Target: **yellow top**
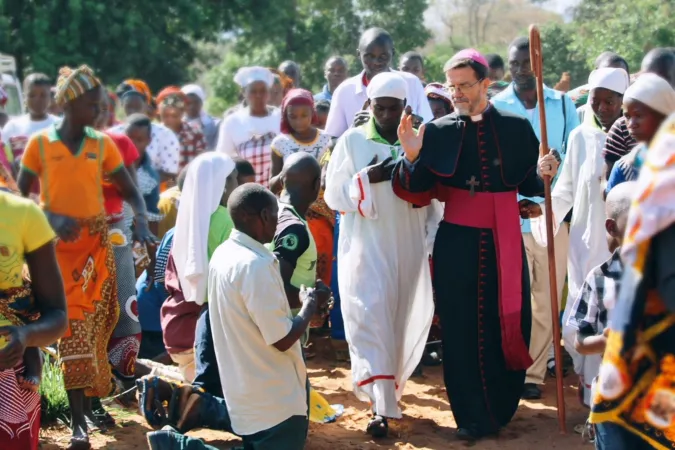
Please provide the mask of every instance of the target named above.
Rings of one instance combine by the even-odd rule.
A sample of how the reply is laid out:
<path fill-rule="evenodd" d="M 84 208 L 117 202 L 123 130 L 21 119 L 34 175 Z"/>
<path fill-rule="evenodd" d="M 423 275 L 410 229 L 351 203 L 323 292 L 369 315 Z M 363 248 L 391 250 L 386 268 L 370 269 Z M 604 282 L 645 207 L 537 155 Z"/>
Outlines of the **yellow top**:
<path fill-rule="evenodd" d="M 35 251 L 55 238 L 55 234 L 51 228 L 44 214 L 36 204 L 32 201 L 4 191 L 0 191 L 0 290 L 19 287 L 23 285 L 22 272 L 25 254 Z"/>

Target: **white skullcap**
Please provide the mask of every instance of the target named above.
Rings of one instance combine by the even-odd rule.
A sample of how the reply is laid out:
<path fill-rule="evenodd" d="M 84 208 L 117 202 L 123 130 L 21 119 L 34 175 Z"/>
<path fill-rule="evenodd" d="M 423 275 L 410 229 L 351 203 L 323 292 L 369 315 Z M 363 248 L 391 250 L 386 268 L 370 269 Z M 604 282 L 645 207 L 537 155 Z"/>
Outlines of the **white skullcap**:
<path fill-rule="evenodd" d="M 204 90 L 199 86 L 195 84 L 189 84 L 184 86 L 181 90 L 186 95 L 194 95 L 200 98 L 203 103 L 206 99 L 206 96 Z"/>
<path fill-rule="evenodd" d="M 264 82 L 269 87 L 271 87 L 274 81 L 274 76 L 272 72 L 266 68 L 257 66 L 253 66 L 251 67 L 243 67 L 238 70 L 234 77 L 234 81 L 243 88 L 254 82 Z"/>
<path fill-rule="evenodd" d="M 670 115 L 671 113 L 675 112 L 675 91 L 667 81 L 659 76 L 652 73 L 645 73 L 640 75 L 634 83 L 626 91 L 624 95 L 624 102 L 629 98 L 639 101 L 654 110 L 666 116 Z"/>
<path fill-rule="evenodd" d="M 373 77 L 367 87 L 367 94 L 369 99 L 381 98 L 385 97 L 394 98 L 405 100 L 407 96 L 407 84 L 404 78 L 393 72 L 382 72 Z"/>
<path fill-rule="evenodd" d="M 592 72 L 589 77 L 589 91 L 598 88 L 603 88 L 611 90 L 620 94 L 624 94 L 630 83 L 628 74 L 624 69 L 618 68 L 600 68 L 602 69 L 597 69 Z"/>

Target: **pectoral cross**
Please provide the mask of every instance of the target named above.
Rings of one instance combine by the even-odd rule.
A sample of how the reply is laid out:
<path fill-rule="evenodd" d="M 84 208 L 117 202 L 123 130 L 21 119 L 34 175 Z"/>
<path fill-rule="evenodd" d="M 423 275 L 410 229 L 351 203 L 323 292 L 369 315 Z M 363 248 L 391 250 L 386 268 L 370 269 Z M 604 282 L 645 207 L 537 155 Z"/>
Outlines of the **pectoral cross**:
<path fill-rule="evenodd" d="M 476 181 L 476 177 L 474 176 L 472 176 L 470 180 L 466 181 L 466 185 L 470 186 L 470 196 L 474 196 L 475 194 L 475 187 L 479 186 L 480 184 L 480 182 Z"/>

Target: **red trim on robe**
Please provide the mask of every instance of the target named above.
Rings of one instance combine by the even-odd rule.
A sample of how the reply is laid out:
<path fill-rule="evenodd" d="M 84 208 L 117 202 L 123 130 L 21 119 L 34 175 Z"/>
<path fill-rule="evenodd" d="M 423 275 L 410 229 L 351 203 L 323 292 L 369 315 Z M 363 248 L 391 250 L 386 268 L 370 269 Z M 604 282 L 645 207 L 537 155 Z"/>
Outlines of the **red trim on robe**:
<path fill-rule="evenodd" d="M 411 192 L 402 185 L 398 173 L 395 171 L 393 175 L 393 190 L 396 196 L 403 200 L 418 206 L 428 206 L 433 198 L 435 198 L 435 189 L 431 189 L 423 192 Z M 408 177 L 410 176 L 408 170 L 404 165 L 403 169 Z"/>
<path fill-rule="evenodd" d="M 394 375 L 376 375 L 361 381 L 357 383 L 357 386 L 360 387 L 373 383 L 378 380 L 391 380 L 395 381 L 395 377 Z M 395 388 L 398 389 L 398 384 L 395 382 Z"/>
<path fill-rule="evenodd" d="M 359 174 L 357 174 L 357 177 L 360 194 L 360 197 L 357 208 L 359 213 L 362 217 L 365 217 L 361 208 L 361 204 L 364 199 L 365 199 L 365 195 L 363 185 L 361 178 Z"/>

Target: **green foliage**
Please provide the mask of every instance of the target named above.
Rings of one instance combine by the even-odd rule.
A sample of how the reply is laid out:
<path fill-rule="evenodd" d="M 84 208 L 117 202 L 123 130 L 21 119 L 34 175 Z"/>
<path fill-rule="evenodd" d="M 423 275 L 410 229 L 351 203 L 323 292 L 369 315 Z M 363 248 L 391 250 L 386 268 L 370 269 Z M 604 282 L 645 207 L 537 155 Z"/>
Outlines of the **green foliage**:
<path fill-rule="evenodd" d="M 542 50 L 544 74 L 544 80 L 547 85 L 551 87 L 556 85 L 564 72 L 570 73 L 571 81 L 571 87 L 581 86 L 587 82 L 590 66 L 586 58 L 573 50 L 573 44 L 574 26 L 567 24 L 556 24 L 558 23 L 545 26 L 540 29 L 542 44 Z"/>
<path fill-rule="evenodd" d="M 651 48 L 672 46 L 675 41 L 675 5 L 672 1 L 652 0 L 584 0 L 576 10 L 572 40 L 570 50 L 581 56 L 590 64 L 603 51 L 613 51 L 626 58 L 633 73 L 638 71 L 643 57 Z"/>
<path fill-rule="evenodd" d="M 70 414 L 68 398 L 64 385 L 63 374 L 61 369 L 57 363 L 52 363 L 47 357 L 43 366 L 42 381 L 40 385 L 39 392 L 42 398 L 42 423 L 47 424 L 54 423 L 61 419 L 68 424 Z"/>
<path fill-rule="evenodd" d="M 190 40 L 213 36 L 231 21 L 241 1 L 224 2 L 230 7 L 226 12 L 219 12 L 208 0 L 174 0 L 170 2 L 141 2 L 129 0 L 119 0 L 115 2 L 103 2 L 96 0 L 71 0 L 65 1 L 45 0 L 0 0 L 0 43 L 3 53 L 14 54 L 23 73 L 39 71 L 56 77 L 58 68 L 63 65 L 77 66 L 86 63 L 103 75 L 109 84 L 115 84 L 127 77 L 144 78 L 155 89 L 185 80 L 187 68 L 194 58 L 195 52 Z"/>

